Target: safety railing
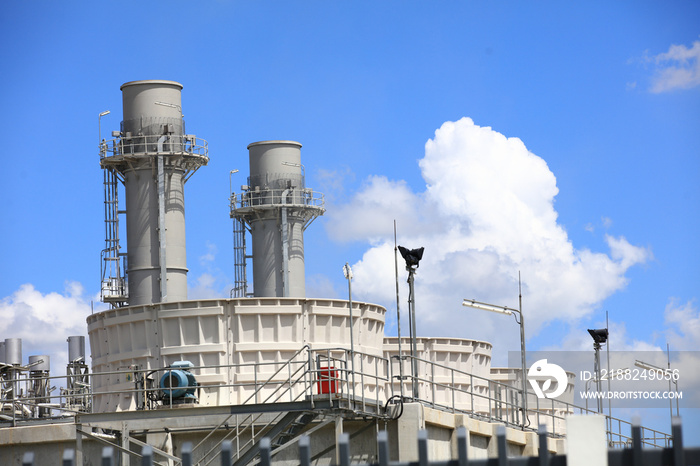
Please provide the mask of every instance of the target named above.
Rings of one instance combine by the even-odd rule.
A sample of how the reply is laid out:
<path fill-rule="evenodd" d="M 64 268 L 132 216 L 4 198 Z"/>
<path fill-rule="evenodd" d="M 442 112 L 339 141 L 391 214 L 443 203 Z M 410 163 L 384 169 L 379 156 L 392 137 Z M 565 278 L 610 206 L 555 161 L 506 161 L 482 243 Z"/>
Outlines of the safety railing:
<path fill-rule="evenodd" d="M 125 136 L 120 138 L 108 140 L 104 140 L 100 143 L 99 150 L 101 160 L 110 157 L 134 156 L 156 154 L 179 154 L 208 159 L 208 144 L 206 140 L 197 137 L 193 135 L 144 135 L 142 136 Z"/>
<path fill-rule="evenodd" d="M 382 402 L 386 397 L 386 389 L 388 382 L 388 360 L 366 353 L 340 348 L 313 350 L 305 345 L 286 361 L 196 366 L 175 366 L 152 369 L 130 366 L 119 370 L 88 373 L 76 370 L 69 376 L 37 375 L 28 369 L 22 370 L 5 365 L 0 372 L 0 421 L 29 419 L 40 417 L 60 417 L 66 413 L 89 412 L 97 399 L 112 396 L 121 400 L 130 400 L 123 405 L 139 410 L 161 409 L 205 399 L 208 391 L 242 393 L 246 397 L 235 400 L 235 404 L 240 405 L 292 402 L 304 399 L 312 400 L 346 398 L 360 409 Z M 218 382 L 199 383 L 198 379 L 204 379 L 212 375 L 230 378 L 230 383 Z M 189 384 L 187 373 L 193 374 L 193 383 Z M 39 394 L 36 390 L 37 386 L 44 387 Z"/>
<path fill-rule="evenodd" d="M 171 379 L 163 377 L 181 369 L 170 367 L 147 369 L 132 367 L 117 371 L 75 374 L 66 384 L 66 376 L 56 377 L 41 376 L 7 367 L 2 368 L 0 382 L 0 423 L 38 418 L 60 417 L 90 411 L 99 397 L 113 397 L 120 400 L 130 399 L 129 409 L 163 409 L 206 398 L 207 392 L 245 393 L 246 397 L 234 401 L 239 406 L 308 400 L 312 404 L 318 400 L 342 401 L 345 407 L 359 413 L 386 417 L 389 400 L 415 401 L 436 409 L 452 412 L 533 431 L 535 425 L 546 424 L 550 435 L 563 435 L 566 414 L 598 414 L 591 410 L 553 399 L 541 400 L 530 393 L 527 417 L 522 416 L 522 393 L 518 388 L 445 365 L 419 358 L 420 374 L 414 380 L 419 386 L 417 399 L 396 395 L 403 392 L 412 393 L 404 387 L 414 381 L 409 375 L 400 381 L 400 370 L 386 358 L 345 348 L 312 349 L 305 345 L 286 361 L 258 363 L 194 366 L 186 368 L 196 380 L 212 374 L 229 377 L 230 383 L 210 382 L 184 387 L 173 385 Z M 631 423 L 605 415 L 609 446 L 622 447 L 629 444 Z M 641 440 L 646 446 L 667 447 L 673 442 L 669 434 L 643 427 Z M 401 364 L 408 364 L 402 373 L 410 374 L 410 355 L 391 358 Z M 260 420 L 252 416 L 239 425 L 255 425 Z M 175 394 L 177 389 L 190 390 L 190 397 Z M 231 377 L 231 374 L 246 374 L 245 378 Z M 38 394 L 36 387 L 48 387 Z M 57 385 L 60 389 L 58 395 L 53 394 Z"/>
<path fill-rule="evenodd" d="M 601 414 L 595 411 L 566 402 L 552 399 L 541 400 L 532 392 L 528 392 L 528 407 L 527 416 L 522 417 L 522 390 L 518 388 L 445 365 L 422 359 L 416 358 L 420 368 L 419 375 L 414 378 L 410 375 L 404 377 L 402 390 L 406 393 L 411 393 L 410 383 L 417 382 L 419 397 L 415 401 L 433 408 L 454 412 L 458 412 L 528 430 L 536 430 L 533 426 L 546 425 L 550 435 L 561 436 L 565 434 L 565 416 L 571 414 Z M 629 422 L 604 414 L 606 421 L 608 443 L 610 447 L 624 447 L 632 441 L 630 435 L 626 434 L 633 425 Z M 672 436 L 666 433 L 641 426 L 641 441 L 645 446 L 656 447 L 669 447 L 672 443 Z M 401 364 L 408 364 L 403 369 L 403 374 L 411 374 L 411 355 L 393 357 Z M 392 379 L 397 378 L 392 373 Z"/>
<path fill-rule="evenodd" d="M 301 206 L 305 207 L 320 208 L 324 208 L 325 203 L 323 194 L 316 192 L 309 188 L 291 188 L 287 189 L 252 189 L 239 193 L 232 193 L 230 203 L 231 214 L 233 215 L 237 209 L 252 207 L 278 207 L 282 206 L 297 207 Z"/>

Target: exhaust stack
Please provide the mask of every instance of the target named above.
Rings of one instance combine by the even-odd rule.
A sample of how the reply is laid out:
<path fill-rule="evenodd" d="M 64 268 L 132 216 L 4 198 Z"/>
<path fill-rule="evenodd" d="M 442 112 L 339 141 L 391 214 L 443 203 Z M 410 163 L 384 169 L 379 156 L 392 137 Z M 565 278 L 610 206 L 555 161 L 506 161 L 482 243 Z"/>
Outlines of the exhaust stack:
<path fill-rule="evenodd" d="M 305 176 L 300 156 L 301 143 L 292 141 L 273 140 L 248 144 L 250 171 L 247 185 L 242 187 L 242 193 L 231 195 L 231 217 L 246 224 L 252 235 L 254 297 L 305 297 L 305 273 L 303 232 L 313 220 L 325 212 L 323 195 L 305 187 Z M 245 244 L 245 241 L 234 240 L 234 244 Z M 240 234 L 244 234 L 245 229 L 240 228 Z"/>
<path fill-rule="evenodd" d="M 181 104 L 182 85 L 174 81 L 148 80 L 128 82 L 121 86 L 123 101 L 123 119 L 119 132 L 113 132 L 117 139 L 100 143 L 101 166 L 105 171 L 106 248 L 103 252 L 102 300 L 115 306 L 144 304 L 187 300 L 187 271 L 186 260 L 184 184 L 197 169 L 208 163 L 207 142 L 186 133 Z M 120 252 L 118 219 L 120 213 L 117 204 L 117 180 L 123 182 L 126 201 L 126 228 L 128 253 Z M 127 270 L 128 287 L 124 285 L 125 277 L 119 272 L 113 272 L 114 264 L 123 261 L 126 255 L 126 263 L 119 270 Z"/>

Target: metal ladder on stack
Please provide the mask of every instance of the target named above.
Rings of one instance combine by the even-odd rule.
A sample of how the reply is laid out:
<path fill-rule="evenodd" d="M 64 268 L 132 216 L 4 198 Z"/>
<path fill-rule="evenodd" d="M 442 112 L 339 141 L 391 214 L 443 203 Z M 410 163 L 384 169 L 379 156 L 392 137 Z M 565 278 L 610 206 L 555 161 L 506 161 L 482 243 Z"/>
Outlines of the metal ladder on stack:
<path fill-rule="evenodd" d="M 101 253 L 101 300 L 116 307 L 126 304 L 128 297 L 126 281 L 126 266 L 124 262 L 125 254 L 120 253 L 119 234 L 119 216 L 120 212 L 118 208 L 118 184 L 119 180 L 116 170 L 109 168 L 104 168 L 104 182 L 105 246 Z"/>

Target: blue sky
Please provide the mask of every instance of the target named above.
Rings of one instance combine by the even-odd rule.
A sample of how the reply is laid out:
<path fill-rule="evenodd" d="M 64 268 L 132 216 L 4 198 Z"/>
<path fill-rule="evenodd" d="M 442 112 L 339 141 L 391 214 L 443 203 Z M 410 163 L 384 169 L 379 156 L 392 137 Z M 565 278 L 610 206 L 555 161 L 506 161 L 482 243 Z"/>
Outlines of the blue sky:
<path fill-rule="evenodd" d="M 494 343 L 494 365 L 506 363 L 507 352 L 519 349 L 517 324 L 461 307 L 462 297 L 517 307 L 517 274 L 522 273 L 528 349 L 592 349 L 586 328 L 603 327 L 609 311 L 612 350 L 672 349 L 678 351 L 700 350 L 698 208 L 700 204 L 700 3 L 693 1 L 580 2 L 253 2 L 124 2 L 3 2 L 1 8 L 0 135 L 6 177 L 0 189 L 1 240 L 6 245 L 0 264 L 0 338 L 23 337 L 26 355 L 65 352 L 65 337 L 86 333 L 85 318 L 99 290 L 99 254 L 104 245 L 102 179 L 97 151 L 99 112 L 111 110 L 101 121 L 105 138 L 121 121 L 121 83 L 143 79 L 168 79 L 183 83 L 183 108 L 188 132 L 208 140 L 211 161 L 186 184 L 186 214 L 190 297 L 226 297 L 233 281 L 231 221 L 228 217 L 229 170 L 239 169 L 232 186 L 246 184 L 248 143 L 272 138 L 301 141 L 308 186 L 325 193 L 328 212 L 306 231 L 307 296 L 345 298 L 346 288 L 341 268 L 348 261 L 355 270 L 354 297 L 388 307 L 387 334 L 396 332 L 393 263 L 393 219 L 397 220 L 399 245 L 427 248 L 416 280 L 419 334 L 488 340 Z M 664 430 L 670 430 L 666 411 L 646 410 L 636 414 Z M 699 409 L 681 409 L 687 426 L 700 432 Z M 682 387 L 700 389 L 700 378 L 691 375 Z M 406 292 L 402 273 L 401 303 L 405 310 Z"/>

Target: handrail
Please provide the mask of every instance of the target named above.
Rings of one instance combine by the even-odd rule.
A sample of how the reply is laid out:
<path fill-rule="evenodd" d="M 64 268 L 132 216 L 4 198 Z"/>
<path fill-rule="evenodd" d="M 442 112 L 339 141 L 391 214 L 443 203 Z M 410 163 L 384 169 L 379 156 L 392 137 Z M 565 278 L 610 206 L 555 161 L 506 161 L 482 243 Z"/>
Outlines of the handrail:
<path fill-rule="evenodd" d="M 100 157 L 101 161 L 114 157 L 132 156 L 168 153 L 194 156 L 208 159 L 208 144 L 206 140 L 197 137 L 193 135 L 180 135 L 173 134 L 169 135 L 165 135 L 165 140 L 161 142 L 162 135 L 147 135 L 123 137 L 109 140 L 103 140 L 100 144 Z"/>
<path fill-rule="evenodd" d="M 277 207 L 281 206 L 294 207 L 302 206 L 323 209 L 325 205 L 324 195 L 309 188 L 295 188 L 289 194 L 285 194 L 286 189 L 264 188 L 257 190 L 250 189 L 241 193 L 232 193 L 230 200 L 230 212 L 233 216 L 238 209 L 256 207 L 260 208 L 269 207 Z"/>
<path fill-rule="evenodd" d="M 251 399 L 255 397 L 260 390 L 274 379 L 286 365 L 290 364 L 305 350 L 309 350 L 310 348 L 308 344 L 301 347 L 292 357 L 288 359 L 286 363 L 282 366 L 274 373 L 264 382 L 262 384 L 249 398 L 245 400 L 242 404 L 247 404 Z"/>
<path fill-rule="evenodd" d="M 529 419 L 523 419 L 521 423 L 512 422 L 507 418 L 493 416 L 494 410 L 490 402 L 502 403 L 507 407 L 512 407 L 511 412 L 517 413 L 521 406 L 516 399 L 512 402 L 497 400 L 490 396 L 475 393 L 473 380 L 475 379 L 485 382 L 491 391 L 492 386 L 505 388 L 506 393 L 514 393 L 519 396 L 523 396 L 521 389 L 482 377 L 448 366 L 419 358 L 414 358 L 419 362 L 430 366 L 442 368 L 450 372 L 453 383 L 450 385 L 419 376 L 415 378 L 416 382 L 430 385 L 431 390 L 435 387 L 444 387 L 453 392 L 469 394 L 472 400 L 470 404 L 472 409 L 468 410 L 458 408 L 453 395 L 451 404 L 447 405 L 436 402 L 435 398 L 428 400 L 419 399 L 414 401 L 442 410 L 464 413 L 474 417 L 479 417 L 502 422 L 528 430 L 536 431 L 536 428 L 522 425 Z M 533 415 L 538 416 L 536 425 L 540 423 L 540 416 L 551 419 L 553 432 L 556 436 L 556 423 L 564 421 L 564 417 L 556 414 L 557 411 L 601 414 L 600 413 L 563 401 L 548 399 L 547 403 L 551 403 L 551 408 L 541 405 L 538 397 L 536 407 L 528 409 L 528 416 Z M 626 421 L 604 414 L 606 418 L 606 423 L 610 446 L 627 444 L 631 440 L 629 436 L 622 434 L 622 426 L 633 426 L 630 422 Z M 657 447 L 670 445 L 673 436 L 653 429 L 642 427 L 642 442 L 646 445 Z M 489 406 L 488 415 L 482 415 L 474 411 L 474 397 L 481 398 L 489 400 Z M 459 374 L 470 379 L 469 390 L 458 388 L 454 381 L 454 374 Z M 399 364 L 403 364 L 403 360 L 409 360 L 414 357 L 407 355 L 402 355 L 399 359 Z M 411 376 L 407 376 L 407 381 L 400 381 L 401 384 L 410 383 Z M 613 430 L 613 423 L 617 423 L 617 429 Z M 652 436 L 644 436 L 645 432 Z M 548 408 L 550 412 L 543 411 Z M 527 393 L 534 396 L 532 392 Z"/>
<path fill-rule="evenodd" d="M 222 376 L 222 372 L 252 367 L 254 374 L 265 373 L 265 380 L 244 380 L 200 385 L 198 391 L 251 388 L 252 392 L 241 404 L 261 403 L 294 402 L 306 397 L 312 408 L 316 400 L 333 400 L 341 397 L 355 411 L 367 414 L 368 402 L 379 403 L 383 392 L 389 400 L 401 388 L 411 382 L 411 376 L 397 381 L 396 371 L 389 359 L 341 347 L 317 349 L 304 345 L 286 361 L 198 366 L 188 369 L 197 377 L 211 375 Z M 132 401 L 126 403 L 139 409 L 153 409 L 159 399 L 166 407 L 173 402 L 161 396 L 154 375 L 173 370 L 168 367 L 153 369 L 133 367 L 122 370 L 48 377 L 38 377 L 28 368 L 0 365 L 0 406 L 17 406 L 12 411 L 12 422 L 42 417 L 62 417 L 61 413 L 90 412 L 96 398 L 117 395 L 124 401 L 123 394 L 131 394 Z M 446 365 L 418 358 L 425 375 L 414 378 L 420 385 L 422 395 L 415 401 L 437 409 L 535 430 L 524 425 L 530 418 L 537 426 L 544 420 L 551 422 L 552 434 L 556 434 L 567 413 L 595 413 L 582 407 L 562 401 L 537 399 L 528 410 L 528 418 L 520 418 L 520 398 L 523 394 L 518 388 Z M 630 441 L 629 435 L 623 433 L 632 423 L 606 415 L 609 445 L 623 446 Z M 649 428 L 642 428 L 642 442 L 651 446 L 670 445 L 671 435 Z M 43 387 L 59 386 L 60 395 L 54 395 L 49 388 L 40 393 L 33 391 L 37 379 L 43 380 Z M 411 355 L 391 356 L 400 364 L 411 363 Z M 367 397 L 368 387 L 376 387 L 375 400 Z M 355 383 L 352 382 L 351 358 L 355 358 Z M 252 417 L 243 421 L 253 426 L 259 419 Z M 329 363 L 324 366 L 315 362 L 318 356 Z M 65 388 L 69 379 L 73 380 L 71 392 Z M 320 390 L 326 383 L 335 389 Z M 371 366 L 365 367 L 366 361 L 374 361 Z M 273 366 L 271 373 L 263 368 Z M 115 386 L 114 380 L 122 380 Z"/>

